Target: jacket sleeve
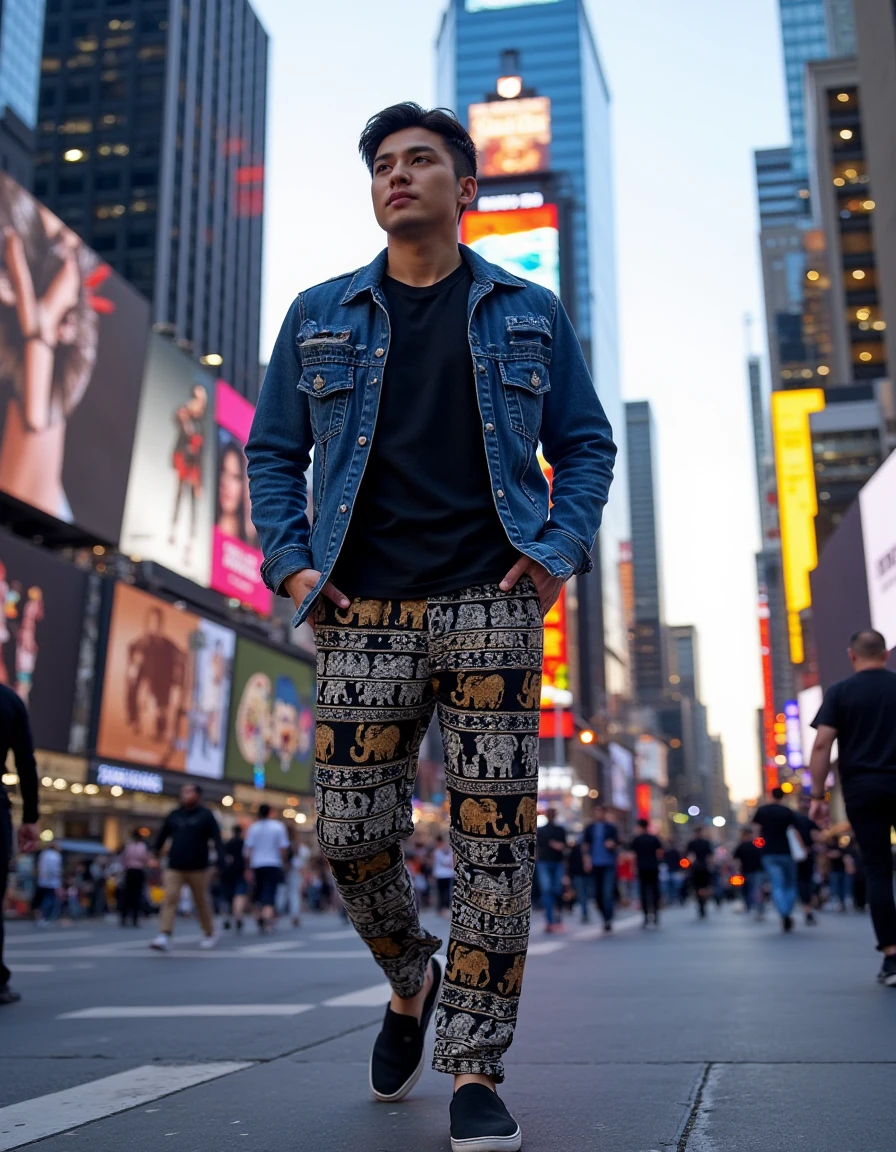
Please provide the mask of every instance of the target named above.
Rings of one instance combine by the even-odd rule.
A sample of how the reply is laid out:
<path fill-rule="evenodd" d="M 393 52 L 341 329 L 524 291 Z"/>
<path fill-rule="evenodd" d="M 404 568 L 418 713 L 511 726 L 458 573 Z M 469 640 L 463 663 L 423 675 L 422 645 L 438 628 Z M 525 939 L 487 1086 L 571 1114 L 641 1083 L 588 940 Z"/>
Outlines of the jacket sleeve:
<path fill-rule="evenodd" d="M 11 743 L 19 782 L 19 788 L 23 806 L 22 821 L 26 824 L 33 824 L 37 822 L 39 815 L 37 770 L 29 718 L 26 706 L 16 698 L 17 704 L 13 736 Z"/>
<path fill-rule="evenodd" d="M 209 837 L 213 841 L 216 855 L 216 866 L 219 868 L 224 868 L 225 852 L 218 823 L 214 815 L 209 810 L 208 814 L 209 824 Z"/>
<path fill-rule="evenodd" d="M 591 552 L 608 496 L 617 449 L 612 438 L 612 430 L 599 400 L 575 332 L 562 304 L 558 299 L 552 327 L 551 389 L 546 393 L 543 408 L 541 438 L 544 454 L 553 471 L 552 502 L 550 517 L 539 538 L 573 566 L 575 573 L 589 572 L 593 566 Z"/>
<path fill-rule="evenodd" d="M 277 594 L 286 596 L 283 580 L 295 572 L 313 566 L 310 544 L 310 526 L 307 514 L 307 474 L 313 441 L 307 397 L 298 387 L 302 372 L 296 354 L 294 341 L 301 324 L 302 300 L 301 294 L 289 309 L 278 337 L 266 372 L 246 449 L 253 521 L 259 536 L 264 557 L 260 573 L 266 585 Z"/>

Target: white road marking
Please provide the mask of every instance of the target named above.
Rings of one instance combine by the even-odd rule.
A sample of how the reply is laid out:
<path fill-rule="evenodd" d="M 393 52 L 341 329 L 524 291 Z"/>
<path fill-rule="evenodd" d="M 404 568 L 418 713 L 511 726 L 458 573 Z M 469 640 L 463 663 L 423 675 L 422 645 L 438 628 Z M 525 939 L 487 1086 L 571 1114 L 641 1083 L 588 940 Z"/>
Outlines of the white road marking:
<path fill-rule="evenodd" d="M 171 1066 L 159 1065 L 142 1066 L 79 1086 L 0 1108 L 0 1152 L 8 1152 L 24 1145 L 130 1109 L 193 1086 L 225 1076 L 252 1066 L 252 1062 L 213 1062 L 204 1064 Z"/>
<path fill-rule="evenodd" d="M 54 971 L 57 966 L 49 964 L 15 964 L 15 974 L 26 973 L 45 973 Z"/>
<path fill-rule="evenodd" d="M 388 1003 L 391 997 L 391 988 L 388 982 L 374 985 L 357 991 L 332 998 L 322 1002 L 322 1006 L 338 1008 L 365 1007 L 375 1007 L 382 1006 Z"/>
<path fill-rule="evenodd" d="M 237 949 L 238 954 L 249 956 L 262 956 L 285 951 L 297 949 L 304 946 L 302 942 L 294 941 L 282 941 L 278 942 L 273 942 L 242 946 Z"/>
<path fill-rule="evenodd" d="M 317 941 L 347 939 L 356 938 L 357 932 L 352 928 L 347 929 L 313 933 L 312 938 Z"/>
<path fill-rule="evenodd" d="M 52 958 L 72 958 L 113 959 L 118 961 L 147 959 L 162 962 L 163 957 L 170 959 L 241 960 L 273 961 L 277 960 L 312 959 L 333 960 L 365 958 L 371 956 L 367 949 L 336 951 L 305 951 L 298 942 L 290 946 L 296 951 L 259 954 L 255 953 L 247 954 L 241 950 L 222 949 L 217 951 L 179 949 L 175 947 L 166 954 L 151 951 L 148 946 L 137 952 L 122 953 L 111 949 L 71 950 L 61 950 L 52 953 Z M 48 953 L 44 950 L 20 950 L 6 955 L 12 964 L 20 959 L 48 959 Z"/>
<path fill-rule="evenodd" d="M 39 930 L 34 926 L 27 930 L 21 931 L 10 931 L 10 926 L 7 922 L 6 945 L 13 945 L 21 941 L 31 942 L 37 940 L 45 941 L 47 943 L 63 942 L 67 943 L 76 939 L 88 939 L 95 938 L 98 933 L 91 931 L 68 930 L 61 927 L 52 926 L 48 929 Z"/>
<path fill-rule="evenodd" d="M 527 952 L 527 956 L 536 956 L 549 954 L 565 948 L 568 942 L 560 941 L 544 941 L 529 945 Z"/>
<path fill-rule="evenodd" d="M 60 1020 L 180 1018 L 217 1017 L 233 1018 L 240 1017 L 266 1017 L 295 1016 L 312 1009 L 314 1004 L 218 1004 L 158 1006 L 111 1006 L 82 1009 L 57 1016 Z"/>

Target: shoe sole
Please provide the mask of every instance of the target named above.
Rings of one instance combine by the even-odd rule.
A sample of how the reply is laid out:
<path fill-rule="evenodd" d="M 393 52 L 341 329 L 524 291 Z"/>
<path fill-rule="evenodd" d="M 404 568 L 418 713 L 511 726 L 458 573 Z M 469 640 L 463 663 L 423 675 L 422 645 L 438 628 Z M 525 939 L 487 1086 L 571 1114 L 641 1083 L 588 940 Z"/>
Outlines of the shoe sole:
<path fill-rule="evenodd" d="M 149 946 L 151 950 L 153 950 L 162 953 L 167 953 L 170 951 L 170 947 L 155 944 L 151 943 Z"/>
<path fill-rule="evenodd" d="M 387 1095 L 377 1091 L 373 1083 L 373 1056 L 371 1055 L 369 1067 L 369 1084 L 371 1093 L 374 1099 L 380 1102 L 389 1103 L 398 1102 L 408 1095 L 420 1078 L 424 1069 L 426 1060 L 425 1035 L 439 999 L 443 977 L 443 969 L 439 957 L 433 956 L 432 961 L 434 973 L 438 973 L 438 981 L 435 987 L 435 994 L 428 1012 L 424 1011 L 420 1024 L 424 1039 L 423 1051 L 419 1062 L 414 1071 L 405 1083 L 394 1093 Z"/>
<path fill-rule="evenodd" d="M 885 975 L 878 975 L 878 982 L 885 986 L 892 987 L 896 987 L 896 973 Z"/>
<path fill-rule="evenodd" d="M 451 1138 L 451 1146 L 452 1152 L 518 1152 L 522 1144 L 522 1137 L 521 1130 L 518 1124 L 515 1134 L 507 1136 L 491 1136 L 463 1139 Z"/>

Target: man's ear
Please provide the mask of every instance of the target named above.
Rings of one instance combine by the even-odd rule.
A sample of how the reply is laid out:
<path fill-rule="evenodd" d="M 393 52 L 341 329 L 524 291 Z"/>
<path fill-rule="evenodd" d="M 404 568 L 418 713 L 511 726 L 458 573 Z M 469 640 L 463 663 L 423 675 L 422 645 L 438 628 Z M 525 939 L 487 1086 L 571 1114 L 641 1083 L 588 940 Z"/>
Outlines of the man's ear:
<path fill-rule="evenodd" d="M 477 180 L 472 176 L 462 177 L 459 182 L 460 186 L 460 195 L 458 199 L 459 206 L 465 208 L 471 204 L 475 199 L 478 189 Z"/>

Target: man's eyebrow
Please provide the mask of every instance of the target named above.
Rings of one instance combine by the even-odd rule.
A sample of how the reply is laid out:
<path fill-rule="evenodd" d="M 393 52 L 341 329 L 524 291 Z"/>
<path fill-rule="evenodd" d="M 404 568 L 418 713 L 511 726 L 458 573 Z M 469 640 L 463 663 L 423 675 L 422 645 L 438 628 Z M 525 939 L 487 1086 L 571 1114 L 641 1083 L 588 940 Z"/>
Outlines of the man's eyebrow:
<path fill-rule="evenodd" d="M 425 153 L 437 154 L 437 149 L 431 145 L 425 144 L 411 145 L 403 151 L 407 155 L 413 155 Z M 394 153 L 388 152 L 377 156 L 374 161 L 374 165 L 382 161 L 389 160 L 394 157 Z"/>

